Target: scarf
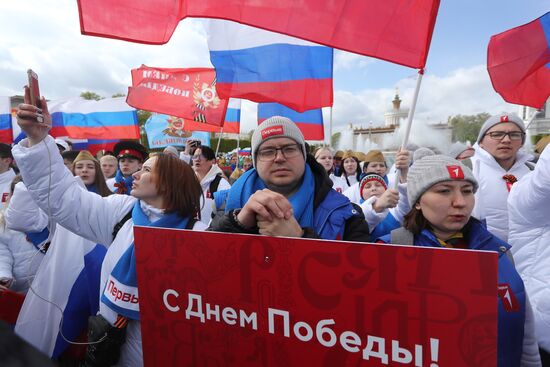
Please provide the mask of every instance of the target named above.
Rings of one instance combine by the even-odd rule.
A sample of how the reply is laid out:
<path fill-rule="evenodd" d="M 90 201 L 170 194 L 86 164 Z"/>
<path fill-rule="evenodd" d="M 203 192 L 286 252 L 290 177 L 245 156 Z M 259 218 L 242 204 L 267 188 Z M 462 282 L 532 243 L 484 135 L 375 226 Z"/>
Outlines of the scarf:
<path fill-rule="evenodd" d="M 137 281 L 135 255 L 135 245 L 133 241 L 120 258 L 111 272 L 104 289 L 101 298 L 102 302 L 117 313 L 130 319 L 139 320 L 138 285 Z M 167 228 L 176 228 L 183 229 L 187 226 L 188 218 L 183 218 L 176 213 L 166 214 L 156 221 L 151 222 L 141 208 L 140 201 L 136 201 L 132 211 L 132 220 L 134 225 Z"/>
<path fill-rule="evenodd" d="M 310 167 L 306 163 L 303 181 L 298 190 L 288 198 L 294 210 L 294 216 L 300 224 L 302 228 L 313 228 L 313 209 L 312 190 L 315 186 L 313 174 Z M 225 211 L 227 213 L 231 210 L 242 208 L 246 203 L 251 195 L 257 191 L 266 188 L 266 186 L 262 179 L 258 176 L 256 169 L 250 169 L 243 174 L 233 185 L 228 193 Z"/>
<path fill-rule="evenodd" d="M 92 185 L 86 185 L 87 190 L 90 192 L 92 192 L 98 194 L 97 188 L 95 184 L 90 184 Z"/>
<path fill-rule="evenodd" d="M 45 253 L 47 249 L 48 248 L 44 249 L 40 246 L 48 239 L 50 233 L 48 227 L 46 227 L 40 232 L 25 232 L 26 237 L 27 241 L 31 242 L 35 247 L 44 253 Z"/>
<path fill-rule="evenodd" d="M 130 195 L 132 187 L 133 179 L 132 175 L 126 178 L 123 176 L 120 170 L 117 170 L 115 177 L 115 185 L 114 185 L 116 188 L 115 193 L 120 194 L 125 194 Z"/>

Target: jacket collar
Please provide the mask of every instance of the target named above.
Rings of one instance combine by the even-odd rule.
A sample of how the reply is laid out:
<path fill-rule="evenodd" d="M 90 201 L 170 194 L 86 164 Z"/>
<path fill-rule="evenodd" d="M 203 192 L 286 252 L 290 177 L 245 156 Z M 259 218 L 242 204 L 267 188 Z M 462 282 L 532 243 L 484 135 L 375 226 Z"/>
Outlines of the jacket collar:
<path fill-rule="evenodd" d="M 492 155 L 483 148 L 476 142 L 473 147 L 476 152 L 472 158 L 473 161 L 478 160 L 483 162 L 488 165 L 492 167 L 503 171 L 504 172 L 509 172 L 513 170 L 517 167 L 526 164 L 524 163 L 533 158 L 531 155 L 525 152 L 520 148 L 516 154 L 516 159 L 514 165 L 509 169 L 511 170 L 506 171 L 501 167 Z"/>

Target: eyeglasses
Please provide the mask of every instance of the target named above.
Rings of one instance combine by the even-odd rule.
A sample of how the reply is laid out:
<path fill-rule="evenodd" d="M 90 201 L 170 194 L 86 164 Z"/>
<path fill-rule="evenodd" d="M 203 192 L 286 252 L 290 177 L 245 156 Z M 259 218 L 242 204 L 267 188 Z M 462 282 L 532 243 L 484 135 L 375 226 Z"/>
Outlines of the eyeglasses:
<path fill-rule="evenodd" d="M 202 155 L 193 155 L 192 158 L 192 160 L 196 160 L 207 159 Z"/>
<path fill-rule="evenodd" d="M 523 140 L 523 138 L 525 135 L 525 133 L 517 131 L 508 132 L 500 131 L 496 131 L 492 132 L 489 132 L 484 135 L 488 135 L 491 139 L 499 141 L 504 139 L 505 136 L 507 136 L 513 141 Z"/>
<path fill-rule="evenodd" d="M 258 158 L 260 161 L 269 162 L 274 160 L 277 155 L 277 151 L 281 151 L 284 158 L 287 159 L 293 158 L 301 154 L 300 144 L 289 144 L 291 145 L 286 145 L 279 148 L 265 148 L 258 151 Z"/>

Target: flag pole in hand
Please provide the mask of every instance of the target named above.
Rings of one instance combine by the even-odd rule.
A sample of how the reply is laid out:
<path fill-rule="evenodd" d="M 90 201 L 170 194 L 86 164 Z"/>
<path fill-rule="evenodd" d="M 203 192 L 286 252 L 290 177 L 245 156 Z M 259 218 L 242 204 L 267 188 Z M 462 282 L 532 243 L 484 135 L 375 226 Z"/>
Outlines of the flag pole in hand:
<path fill-rule="evenodd" d="M 405 132 L 405 134 L 400 150 L 405 150 L 408 143 L 413 118 L 415 111 L 418 98 L 419 92 L 420 87 L 424 73 L 424 69 L 419 69 L 418 72 L 417 80 L 412 102 L 409 112 Z M 398 169 L 396 172 L 395 184 L 394 187 L 397 188 L 399 181 L 400 170 Z"/>

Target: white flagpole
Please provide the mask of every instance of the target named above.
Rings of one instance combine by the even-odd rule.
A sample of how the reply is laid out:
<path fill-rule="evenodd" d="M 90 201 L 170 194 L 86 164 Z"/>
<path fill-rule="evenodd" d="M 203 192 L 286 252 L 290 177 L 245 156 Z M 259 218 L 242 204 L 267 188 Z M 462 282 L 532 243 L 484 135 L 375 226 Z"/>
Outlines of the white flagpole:
<path fill-rule="evenodd" d="M 332 148 L 332 134 L 333 116 L 333 108 L 334 107 L 330 106 L 329 127 L 329 135 L 328 146 Z"/>
<path fill-rule="evenodd" d="M 223 126 L 222 126 L 217 144 L 215 155 L 217 158 L 218 154 L 219 149 L 223 134 Z"/>
<path fill-rule="evenodd" d="M 408 144 L 412 122 L 414 115 L 418 98 L 419 92 L 420 87 L 424 73 L 424 69 L 419 69 L 418 72 L 417 81 L 410 110 L 409 111 L 404 138 L 401 146 L 401 150 L 404 150 Z M 395 188 L 397 188 L 399 181 L 400 170 L 397 170 L 396 173 L 395 184 Z"/>
<path fill-rule="evenodd" d="M 527 130 L 531 124 L 533 122 L 538 111 L 538 109 L 534 109 L 534 110 L 529 119 L 526 125 L 525 124 L 525 129 L 527 132 Z"/>
<path fill-rule="evenodd" d="M 236 168 L 239 169 L 240 157 L 239 158 L 240 146 L 240 131 L 237 137 L 237 161 Z"/>

